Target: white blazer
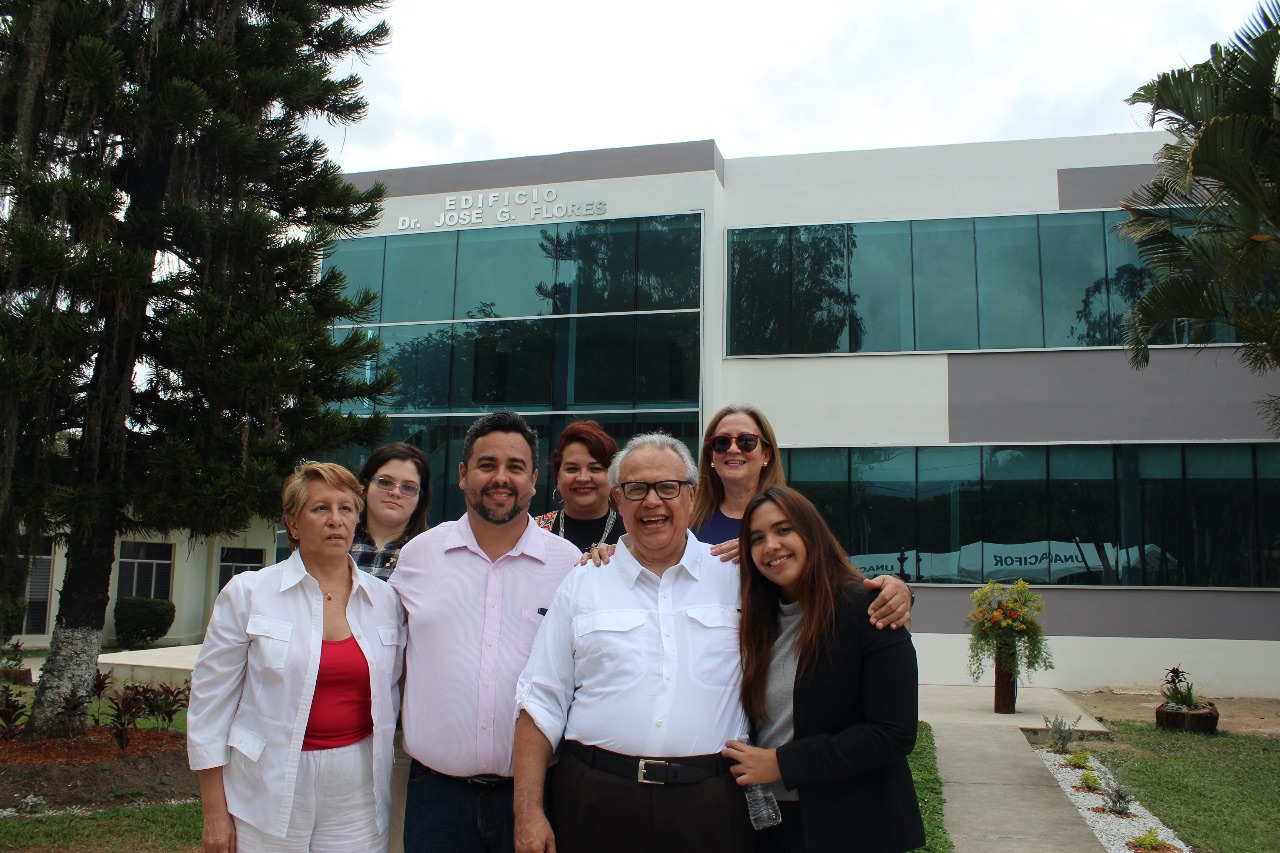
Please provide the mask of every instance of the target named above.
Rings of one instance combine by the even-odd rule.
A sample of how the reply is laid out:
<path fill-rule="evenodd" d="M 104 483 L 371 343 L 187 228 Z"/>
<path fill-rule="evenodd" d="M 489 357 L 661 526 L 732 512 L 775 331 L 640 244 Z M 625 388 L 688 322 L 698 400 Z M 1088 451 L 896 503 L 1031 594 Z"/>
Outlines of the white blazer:
<path fill-rule="evenodd" d="M 288 830 L 302 745 L 316 684 L 323 638 L 323 596 L 316 580 L 307 573 L 297 549 L 285 562 L 233 577 L 217 597 L 193 675 L 187 723 L 188 760 L 193 770 L 221 767 L 229 812 L 263 832 L 283 838 Z M 389 826 L 393 738 L 399 707 L 405 624 L 398 596 L 385 582 L 352 566 L 353 586 L 345 615 L 369 667 L 373 725 L 373 790 L 353 790 L 351 795 L 374 797 L 380 832 Z"/>

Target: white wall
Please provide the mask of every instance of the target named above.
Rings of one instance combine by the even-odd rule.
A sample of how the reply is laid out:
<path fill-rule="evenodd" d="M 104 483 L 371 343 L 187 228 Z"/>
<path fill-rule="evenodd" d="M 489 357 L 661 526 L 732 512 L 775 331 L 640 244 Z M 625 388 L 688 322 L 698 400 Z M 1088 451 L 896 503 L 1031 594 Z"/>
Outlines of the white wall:
<path fill-rule="evenodd" d="M 1056 668 L 1022 679 L 1023 685 L 1083 691 L 1109 688 L 1157 693 L 1166 669 L 1176 664 L 1187 671 L 1197 692 L 1209 698 L 1238 696 L 1280 698 L 1280 644 L 1273 641 L 1158 638 L 1090 637 L 1050 636 L 1049 641 Z M 921 684 L 971 684 L 967 673 L 968 636 L 963 634 L 916 634 L 912 634 L 917 651 Z M 991 685 L 994 681 L 989 668 L 980 684 Z"/>

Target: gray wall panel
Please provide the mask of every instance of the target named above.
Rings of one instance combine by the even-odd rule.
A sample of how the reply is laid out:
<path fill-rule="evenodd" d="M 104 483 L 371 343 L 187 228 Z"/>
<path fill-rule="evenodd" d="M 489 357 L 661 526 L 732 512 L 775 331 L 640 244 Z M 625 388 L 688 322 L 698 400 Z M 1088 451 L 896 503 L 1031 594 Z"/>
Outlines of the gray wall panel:
<path fill-rule="evenodd" d="M 1156 172 L 1154 164 L 1061 169 L 1057 171 L 1058 183 L 1059 209 L 1066 210 L 1109 208 L 1117 207 L 1122 199 L 1139 186 L 1152 180 Z"/>
<path fill-rule="evenodd" d="M 1238 363 L 1234 347 L 1153 349 L 1149 367 L 1138 372 L 1128 365 L 1125 351 L 1114 349 L 951 354 L 948 361 L 950 442 L 959 443 L 1190 441 L 1205 440 L 1265 440 L 1271 438 L 1256 411 L 1256 402 L 1268 394 L 1280 394 L 1280 373 L 1257 377 Z"/>
<path fill-rule="evenodd" d="M 1280 641 L 1280 590 L 1134 588 L 1130 587 L 1034 587 L 1046 602 L 1043 618 L 1046 633 L 1055 636 L 1210 639 Z M 968 634 L 963 622 L 972 605 L 969 596 L 974 586 L 912 585 L 917 597 L 910 630 L 921 633 Z"/>
<path fill-rule="evenodd" d="M 715 170 L 722 185 L 724 180 L 724 160 L 713 139 L 701 141 L 575 152 L 570 153 L 355 173 L 346 176 L 349 181 L 363 189 L 380 180 L 386 186 L 390 197 L 424 195 L 503 187 L 510 187 Z"/>

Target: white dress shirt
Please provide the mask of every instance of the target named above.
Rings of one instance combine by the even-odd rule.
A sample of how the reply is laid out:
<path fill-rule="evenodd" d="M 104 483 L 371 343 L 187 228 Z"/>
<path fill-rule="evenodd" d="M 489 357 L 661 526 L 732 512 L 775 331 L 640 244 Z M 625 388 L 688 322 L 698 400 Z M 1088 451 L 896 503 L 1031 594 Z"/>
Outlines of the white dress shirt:
<path fill-rule="evenodd" d="M 563 582 L 536 638 L 533 653 L 518 683 L 517 710 L 527 710 L 554 748 L 564 738 L 634 756 L 686 756 L 714 754 L 748 729 L 739 694 L 741 671 L 738 638 L 738 570 L 710 555 L 708 546 L 689 534 L 681 561 L 659 576 L 641 566 L 625 547 L 619 547 L 607 567 L 578 567 Z"/>
<path fill-rule="evenodd" d="M 484 554 L 465 515 L 459 521 L 440 524 L 406 543 L 388 583 L 398 591 L 409 620 L 402 720 L 405 752 L 439 773 L 463 777 L 484 774 L 511 776 L 514 733 L 513 705 L 517 678 L 526 662 L 537 630 L 560 582 L 582 557 L 575 545 L 538 527 L 531 517 L 512 551 L 493 562 Z"/>
<path fill-rule="evenodd" d="M 297 549 L 287 560 L 261 570 L 237 575 L 219 592 L 193 674 L 187 723 L 188 760 L 193 771 L 221 767 L 229 812 L 262 831 L 282 838 L 288 830 L 303 740 L 310 714 L 322 649 L 324 597 L 316 580 L 307 572 Z M 374 798 L 380 832 L 389 826 L 392 746 L 398 708 L 404 634 L 403 613 L 393 590 L 382 581 L 350 564 L 354 584 L 345 613 L 351 629 L 368 663 L 373 724 L 373 791 L 352 790 L 351 795 Z"/>

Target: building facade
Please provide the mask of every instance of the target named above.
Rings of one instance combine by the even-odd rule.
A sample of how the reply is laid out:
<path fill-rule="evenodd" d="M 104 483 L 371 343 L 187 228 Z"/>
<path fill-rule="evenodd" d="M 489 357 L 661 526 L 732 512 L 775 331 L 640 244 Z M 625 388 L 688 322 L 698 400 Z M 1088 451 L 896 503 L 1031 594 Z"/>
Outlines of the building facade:
<path fill-rule="evenodd" d="M 1033 683 L 1075 689 L 1106 685 L 1155 687 L 1167 667 L 1180 663 L 1210 695 L 1280 695 L 1280 677 L 1249 664 L 1280 649 L 1280 449 L 1254 410 L 1257 399 L 1280 392 L 1280 376 L 1254 376 L 1239 365 L 1228 329 L 1208 348 L 1186 348 L 1175 329 L 1154 349 L 1148 369 L 1132 371 L 1122 345 L 1123 312 L 1152 283 L 1135 252 L 1114 233 L 1124 195 L 1151 176 L 1162 133 L 1137 134 L 725 160 L 712 140 L 350 175 L 359 186 L 381 181 L 389 190 L 382 221 L 368 236 L 340 242 L 325 265 L 341 267 L 351 289 L 370 288 L 382 298 L 375 331 L 402 385 L 387 407 L 395 438 L 421 445 L 434 468 L 432 523 L 464 511 L 455 476 L 465 426 L 480 412 L 504 407 L 521 411 L 545 436 L 541 462 L 568 420 L 593 417 L 619 437 L 661 428 L 697 447 L 706 417 L 726 403 L 749 400 L 767 413 L 777 431 L 789 480 L 817 502 L 855 562 L 868 573 L 899 572 L 920 589 L 914 626 L 924 682 L 965 683 L 967 595 L 978 582 L 1024 577 L 1042 589 L 1057 668 Z M 551 507 L 545 474 L 533 509 Z"/>

